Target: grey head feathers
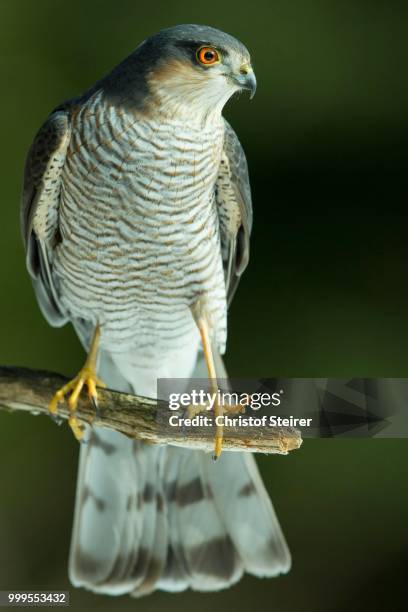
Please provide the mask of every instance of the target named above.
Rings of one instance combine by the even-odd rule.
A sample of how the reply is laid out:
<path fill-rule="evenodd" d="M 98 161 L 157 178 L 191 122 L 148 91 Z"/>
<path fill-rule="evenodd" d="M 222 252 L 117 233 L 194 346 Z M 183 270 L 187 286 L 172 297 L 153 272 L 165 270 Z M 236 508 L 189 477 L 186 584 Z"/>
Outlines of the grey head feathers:
<path fill-rule="evenodd" d="M 197 72 L 206 71 L 196 60 L 197 49 L 204 45 L 214 47 L 221 52 L 223 60 L 228 64 L 232 58 L 239 58 L 240 63 L 245 62 L 250 63 L 250 55 L 245 46 L 238 40 L 232 36 L 215 28 L 203 25 L 185 24 L 164 29 L 143 41 L 134 51 L 103 78 L 87 94 L 102 89 L 106 96 L 116 103 L 137 108 L 142 110 L 150 92 L 148 81 L 149 76 L 153 74 L 156 69 L 161 68 L 173 61 L 184 62 Z"/>

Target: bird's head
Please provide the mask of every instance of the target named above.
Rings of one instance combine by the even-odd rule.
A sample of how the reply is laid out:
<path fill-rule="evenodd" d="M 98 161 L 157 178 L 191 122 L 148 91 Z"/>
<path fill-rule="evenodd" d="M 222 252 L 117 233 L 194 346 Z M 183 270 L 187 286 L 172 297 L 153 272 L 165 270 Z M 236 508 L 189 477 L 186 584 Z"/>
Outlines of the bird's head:
<path fill-rule="evenodd" d="M 128 59 L 138 74 L 139 80 L 143 80 L 144 102 L 148 107 L 153 104 L 163 112 L 173 116 L 202 118 L 220 115 L 223 107 L 229 98 L 236 92 L 242 90 L 249 90 L 252 99 L 256 89 L 256 80 L 251 64 L 249 52 L 241 42 L 226 33 L 211 27 L 190 24 L 177 26 L 165 29 L 145 40 Z"/>

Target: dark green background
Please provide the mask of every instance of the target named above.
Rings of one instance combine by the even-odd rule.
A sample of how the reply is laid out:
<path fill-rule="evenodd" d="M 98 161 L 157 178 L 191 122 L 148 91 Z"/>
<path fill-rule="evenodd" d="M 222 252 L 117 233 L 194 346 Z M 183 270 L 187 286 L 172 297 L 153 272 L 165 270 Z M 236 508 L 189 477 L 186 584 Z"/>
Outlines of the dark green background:
<path fill-rule="evenodd" d="M 73 375 L 82 363 L 83 353 L 71 329 L 52 330 L 40 316 L 25 269 L 18 224 L 18 210 L 23 158 L 36 129 L 54 105 L 84 89 L 126 55 L 147 35 L 165 26 L 182 22 L 209 23 L 239 37 L 251 50 L 259 84 L 258 94 L 250 104 L 245 95 L 231 102 L 226 112 L 239 134 L 248 156 L 254 196 L 255 218 L 251 263 L 231 310 L 227 362 L 231 375 L 248 377 L 273 376 L 408 376 L 407 191 L 406 157 L 408 142 L 407 36 L 408 8 L 406 2 L 375 0 L 301 0 L 196 2 L 51 0 L 0 0 L 1 240 L 0 363 L 45 368 Z M 301 449 L 286 457 L 262 458 L 259 463 L 294 556 L 291 574 L 273 581 L 248 578 L 223 594 L 157 594 L 140 601 L 123 598 L 116 600 L 72 590 L 74 606 L 148 610 L 267 609 L 279 611 L 404 610 L 408 553 L 407 441 L 403 440 L 308 440 Z M 0 414 L 0 589 L 67 588 L 66 568 L 74 494 L 77 446 L 66 426 L 59 428 L 47 418 Z"/>

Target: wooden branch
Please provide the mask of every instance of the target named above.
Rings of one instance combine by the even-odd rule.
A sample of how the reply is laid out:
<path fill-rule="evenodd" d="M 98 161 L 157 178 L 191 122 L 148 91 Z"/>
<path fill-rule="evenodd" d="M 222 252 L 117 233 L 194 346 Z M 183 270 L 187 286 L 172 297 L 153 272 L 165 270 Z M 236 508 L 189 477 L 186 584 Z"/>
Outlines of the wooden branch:
<path fill-rule="evenodd" d="M 213 450 L 213 439 L 208 434 L 208 428 L 198 428 L 188 433 L 178 430 L 170 435 L 160 427 L 159 410 L 168 410 L 168 406 L 163 402 L 151 399 L 104 389 L 98 389 L 98 398 L 99 410 L 97 415 L 85 392 L 82 394 L 78 404 L 77 416 L 83 422 L 112 429 L 131 437 L 140 439 L 150 443 L 171 444 L 192 449 Z M 52 395 L 68 380 L 59 374 L 16 367 L 0 367 L 0 408 L 12 411 L 22 410 L 35 414 L 48 414 L 48 404 Z M 267 427 L 251 428 L 251 438 L 237 437 L 232 428 L 224 427 L 223 450 L 229 450 L 285 454 L 300 447 L 302 440 L 299 432 L 292 428 L 277 428 Z M 69 415 L 67 404 L 60 404 L 59 417 L 66 420 Z"/>

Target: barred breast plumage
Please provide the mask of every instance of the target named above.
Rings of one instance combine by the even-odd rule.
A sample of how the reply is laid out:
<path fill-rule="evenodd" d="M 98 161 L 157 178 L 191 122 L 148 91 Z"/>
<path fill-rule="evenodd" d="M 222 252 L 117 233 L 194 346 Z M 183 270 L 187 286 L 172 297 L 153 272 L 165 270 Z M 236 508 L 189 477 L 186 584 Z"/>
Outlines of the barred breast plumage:
<path fill-rule="evenodd" d="M 128 346 L 163 353 L 167 349 L 182 348 L 197 332 L 189 308 L 201 295 L 205 297 L 210 315 L 215 319 L 217 342 L 223 352 L 225 344 L 226 325 L 225 286 L 219 238 L 219 225 L 214 196 L 214 184 L 219 166 L 225 125 L 221 119 L 211 121 L 207 128 L 177 120 L 161 122 L 159 117 L 144 118 L 126 110 L 114 107 L 99 93 L 73 115 L 73 137 L 69 146 L 62 178 L 62 193 L 60 208 L 60 228 L 62 240 L 56 252 L 55 270 L 63 303 L 68 312 L 79 317 L 85 311 L 102 324 L 104 345 L 111 350 L 123 350 Z"/>

